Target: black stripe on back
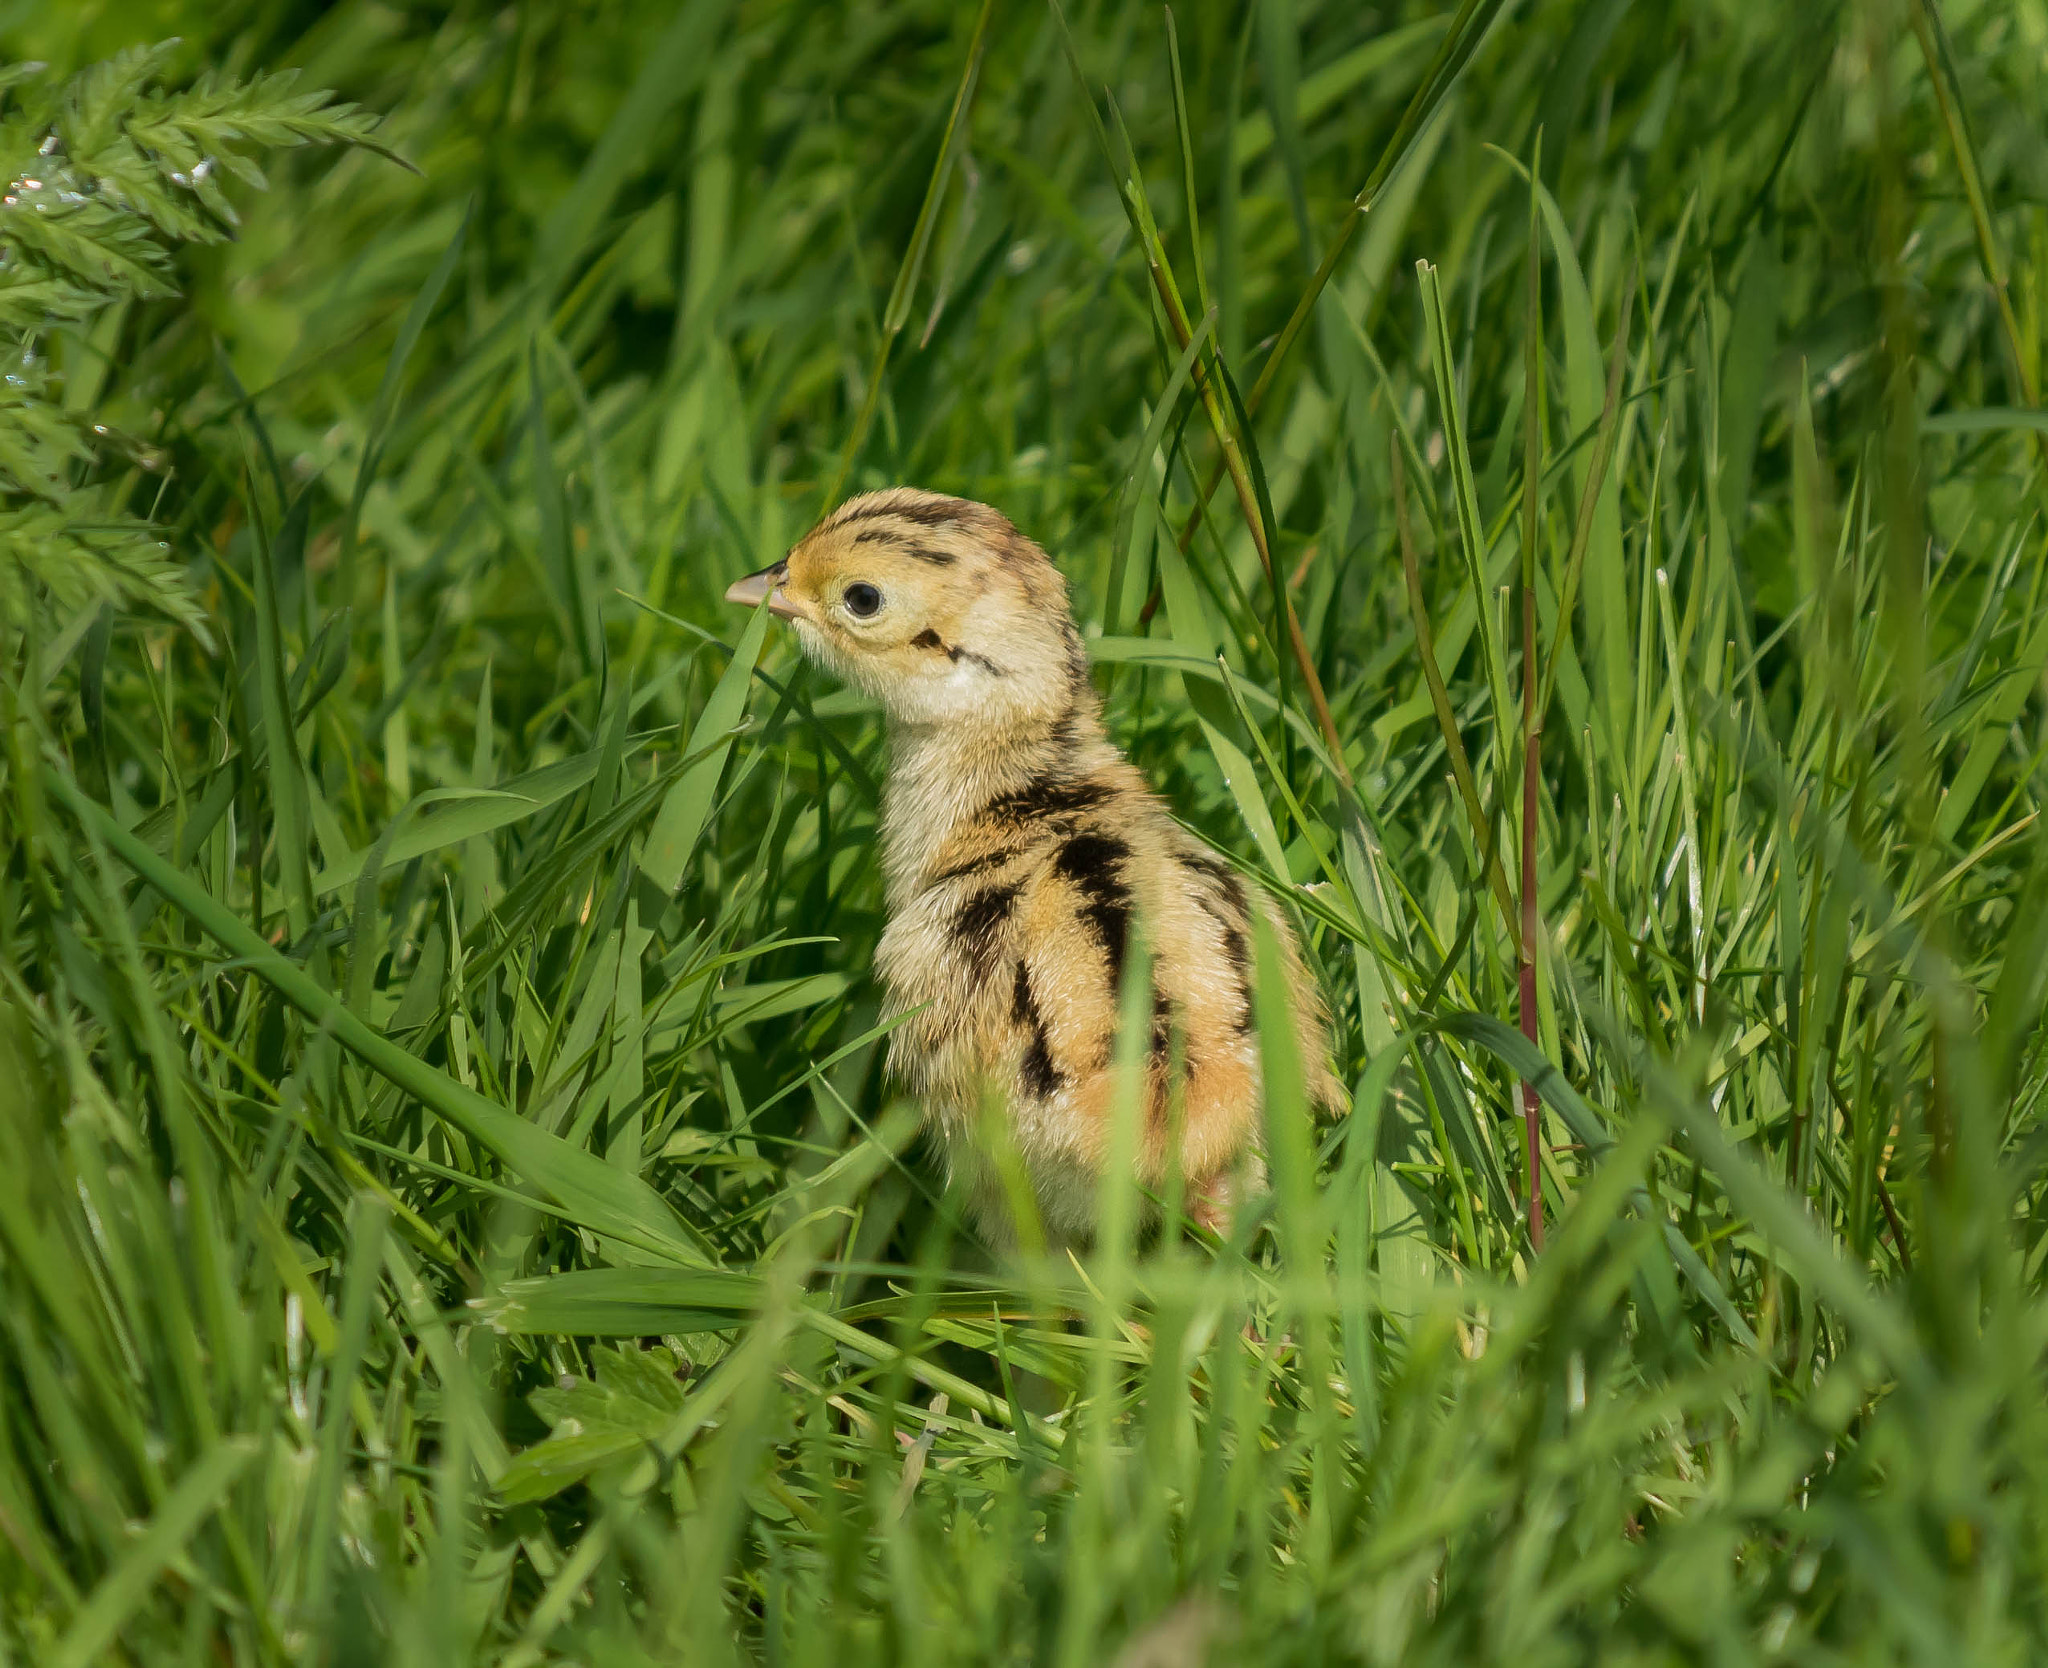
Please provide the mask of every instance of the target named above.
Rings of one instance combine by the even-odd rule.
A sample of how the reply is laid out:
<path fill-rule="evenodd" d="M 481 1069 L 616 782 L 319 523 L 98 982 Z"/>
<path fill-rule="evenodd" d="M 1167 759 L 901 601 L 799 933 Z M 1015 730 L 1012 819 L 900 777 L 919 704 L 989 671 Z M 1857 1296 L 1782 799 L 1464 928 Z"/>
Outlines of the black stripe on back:
<path fill-rule="evenodd" d="M 1006 863 L 1020 854 L 1017 847 L 1003 846 L 958 862 L 932 876 L 929 884 L 936 884 L 981 873 Z"/>
<path fill-rule="evenodd" d="M 1241 1035 L 1248 1033 L 1254 1028 L 1250 994 L 1250 962 L 1249 949 L 1243 928 L 1207 897 L 1197 895 L 1196 902 L 1217 923 L 1225 956 L 1231 965 L 1238 994 L 1240 1012 L 1235 1026 Z"/>
<path fill-rule="evenodd" d="M 1063 762 L 1071 760 L 1079 738 L 1079 710 L 1077 704 L 1070 704 L 1056 721 L 1050 738 L 1055 757 Z"/>
<path fill-rule="evenodd" d="M 1255 1027 L 1250 988 L 1250 956 L 1244 933 L 1235 924 L 1224 922 L 1222 928 L 1225 953 L 1232 966 L 1239 995 L 1240 1012 L 1236 1027 L 1240 1034 L 1249 1034 Z"/>
<path fill-rule="evenodd" d="M 1120 984 L 1126 952 L 1131 896 L 1119 869 L 1130 847 L 1120 838 L 1093 829 L 1074 834 L 1060 849 L 1054 860 L 1054 871 L 1074 885 L 1084 898 L 1081 914 L 1089 922 L 1108 955 L 1113 981 Z"/>
<path fill-rule="evenodd" d="M 953 934 L 966 951 L 975 979 L 980 982 L 988 977 L 996 959 L 996 938 L 1010 916 L 1021 882 L 991 887 L 977 893 L 959 908 L 954 921 Z"/>
<path fill-rule="evenodd" d="M 1218 887 L 1241 909 L 1243 904 L 1242 887 L 1236 872 L 1227 862 L 1205 849 L 1182 848 L 1175 852 L 1175 859 L 1193 874 L 1206 880 Z"/>
<path fill-rule="evenodd" d="M 1173 1009 L 1171 1001 L 1162 990 L 1155 988 L 1153 993 L 1150 1050 L 1154 1064 L 1163 1070 L 1170 1062 Z"/>
<path fill-rule="evenodd" d="M 1045 1021 L 1037 1005 L 1026 963 L 1021 958 L 1016 964 L 1012 1011 L 1013 1021 L 1028 1028 L 1030 1034 L 1020 1067 L 1025 1091 L 1036 1099 L 1045 1100 L 1057 1093 L 1064 1083 L 1064 1077 L 1052 1060 Z"/>
<path fill-rule="evenodd" d="M 985 806 L 982 814 L 1002 823 L 1023 824 L 1053 818 L 1071 816 L 1098 806 L 1110 797 L 1112 790 L 1106 783 L 1088 779 L 1073 780 L 1062 773 L 1048 772 L 1029 781 L 1022 788 L 996 796 Z"/>

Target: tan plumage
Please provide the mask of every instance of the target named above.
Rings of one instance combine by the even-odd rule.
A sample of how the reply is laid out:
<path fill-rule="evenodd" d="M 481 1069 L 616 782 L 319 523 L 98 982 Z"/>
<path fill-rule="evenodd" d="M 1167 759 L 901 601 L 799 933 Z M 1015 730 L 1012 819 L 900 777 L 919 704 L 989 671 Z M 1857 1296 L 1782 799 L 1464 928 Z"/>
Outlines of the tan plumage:
<path fill-rule="evenodd" d="M 976 1120 L 989 1103 L 1003 1113 L 1049 1234 L 1072 1241 L 1088 1238 L 1111 1114 L 1120 973 L 1134 930 L 1153 949 L 1154 1013 L 1147 1104 L 1139 1139 L 1139 1179 L 1161 1190 L 1172 1145 L 1172 1061 L 1182 1061 L 1179 1159 L 1191 1216 L 1221 1226 L 1238 1176 L 1258 1177 L 1259 1055 L 1250 1007 L 1251 909 L 1260 910 L 1281 944 L 1312 1098 L 1334 1111 L 1340 1094 L 1328 1067 L 1324 1008 L 1286 921 L 1223 861 L 1187 835 L 1105 735 L 1063 578 L 1037 545 L 985 505 L 905 488 L 855 497 L 825 519 L 776 566 L 733 585 L 728 600 L 770 606 L 792 622 L 807 653 L 884 704 L 891 723 L 891 765 L 884 796 L 881 845 L 890 917 L 876 959 L 895 1014 L 924 1006 L 892 1034 L 891 1066 L 921 1098 L 958 1182 L 992 1229 L 1008 1219 Z"/>

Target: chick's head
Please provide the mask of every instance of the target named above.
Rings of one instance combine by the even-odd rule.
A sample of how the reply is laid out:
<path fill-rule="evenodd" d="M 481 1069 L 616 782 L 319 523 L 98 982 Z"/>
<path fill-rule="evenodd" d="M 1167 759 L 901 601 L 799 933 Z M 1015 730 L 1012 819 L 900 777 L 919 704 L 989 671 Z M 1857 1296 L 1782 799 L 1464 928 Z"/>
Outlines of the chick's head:
<path fill-rule="evenodd" d="M 896 720 L 914 724 L 1018 725 L 1053 718 L 1071 703 L 1077 677 L 1085 680 L 1085 660 L 1071 622 L 1064 579 L 1038 546 L 989 506 L 914 489 L 898 488 L 851 498 L 797 543 L 783 561 L 733 584 L 726 599 L 751 606 L 767 598 L 772 611 L 791 622 L 807 655 L 879 700 Z"/>

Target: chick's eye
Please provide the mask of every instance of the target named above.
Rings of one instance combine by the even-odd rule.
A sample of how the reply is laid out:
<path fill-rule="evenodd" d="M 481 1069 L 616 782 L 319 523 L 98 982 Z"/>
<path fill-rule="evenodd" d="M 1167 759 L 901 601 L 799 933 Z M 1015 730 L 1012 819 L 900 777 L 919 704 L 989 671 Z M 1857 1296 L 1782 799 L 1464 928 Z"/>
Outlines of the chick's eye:
<path fill-rule="evenodd" d="M 855 582 L 845 589 L 842 600 L 848 612 L 858 618 L 868 618 L 873 616 L 881 609 L 883 598 L 878 588 L 866 582 Z"/>

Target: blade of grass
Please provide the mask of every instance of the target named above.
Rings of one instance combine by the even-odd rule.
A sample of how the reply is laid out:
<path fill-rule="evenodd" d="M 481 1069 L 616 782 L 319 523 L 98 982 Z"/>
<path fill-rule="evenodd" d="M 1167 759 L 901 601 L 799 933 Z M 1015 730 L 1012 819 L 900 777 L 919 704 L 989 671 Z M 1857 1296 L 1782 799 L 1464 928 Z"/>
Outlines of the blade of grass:
<path fill-rule="evenodd" d="M 970 114 L 986 47 L 995 0 L 983 0 L 969 45 L 966 62 L 945 127 L 938 156 L 913 231 L 884 309 L 880 336 L 863 401 L 845 447 L 822 500 L 821 513 L 837 503 L 866 442 L 880 398 L 884 376 L 895 340 L 908 320 L 942 204 L 958 158 L 967 141 Z"/>
<path fill-rule="evenodd" d="M 372 406 L 348 510 L 342 522 L 338 566 L 344 575 L 349 571 L 360 528 L 362 510 L 382 454 L 407 365 L 454 274 L 475 215 L 476 199 L 473 194 L 466 203 L 456 233 L 408 308 L 397 335 Z"/>
<path fill-rule="evenodd" d="M 1435 651 L 1407 507 L 1405 464 L 1398 438 L 1389 447 L 1394 505 L 1409 605 L 1423 673 L 1476 848 L 1486 853 L 1486 871 L 1500 910 L 1504 929 L 1513 937 L 1519 938 L 1519 916 L 1493 842 L 1490 819 L 1486 816 Z"/>
<path fill-rule="evenodd" d="M 1984 185 L 1981 166 L 1970 130 L 1952 45 L 1935 0 L 1909 0 L 1908 8 L 1915 39 L 1921 51 L 1968 204 L 1981 268 L 1997 309 L 2012 371 L 2029 412 L 2037 412 L 2041 401 L 2035 357 L 2029 353 L 2012 306 L 2009 275 Z M 2034 426 L 2036 448 L 2044 470 L 2048 470 L 2048 428 Z"/>
<path fill-rule="evenodd" d="M 327 1378 L 321 1431 L 303 1554 L 306 1570 L 303 1602 L 307 1625 L 323 1633 L 330 1624 L 330 1598 L 337 1545 L 334 1531 L 343 1484 L 342 1451 L 352 1419 L 353 1401 L 370 1327 L 371 1309 L 381 1278 L 381 1245 L 387 1217 L 383 1206 L 369 1195 L 358 1195 L 349 1209 L 349 1257 L 343 1282 L 336 1347 Z"/>
<path fill-rule="evenodd" d="M 251 1436 L 224 1439 L 193 1464 L 159 1507 L 144 1530 L 83 1603 L 76 1618 L 47 1659 L 52 1668 L 86 1668 L 102 1660 L 156 1581 L 182 1558 L 185 1547 L 207 1517 L 218 1509 L 229 1488 L 259 1451 L 259 1443 Z"/>
<path fill-rule="evenodd" d="M 673 893 L 680 884 L 691 854 L 708 818 L 732 746 L 731 739 L 743 715 L 749 685 L 765 639 L 769 618 L 767 599 L 756 608 L 692 730 L 684 753 L 695 761 L 687 766 L 666 794 L 640 855 L 640 868 L 662 893 Z"/>
<path fill-rule="evenodd" d="M 1532 181 L 1540 178 L 1542 133 L 1539 126 L 1531 155 L 1524 350 L 1522 545 L 1520 565 L 1523 666 L 1523 752 L 1521 851 L 1521 930 L 1517 956 L 1521 1031 L 1532 1047 L 1538 1046 L 1538 945 L 1542 934 L 1537 892 L 1538 799 L 1541 782 L 1542 717 L 1537 700 L 1539 654 L 1536 591 L 1536 545 L 1541 519 L 1543 416 L 1541 273 L 1538 208 Z M 1541 1106 L 1534 1084 L 1525 1078 L 1522 1083 L 1525 1136 L 1525 1183 L 1529 1244 L 1538 1253 L 1544 1246 L 1541 1151 Z M 1560 613 L 1558 625 L 1561 636 L 1568 630 L 1567 617 Z"/>
<path fill-rule="evenodd" d="M 1354 199 L 1342 225 L 1304 289 L 1272 347 L 1244 404 L 1248 416 L 1256 416 L 1322 295 L 1374 205 L 1492 26 L 1504 0 L 1464 0 L 1367 180 Z M 1204 481 L 1179 540 L 1184 553 L 1228 465 L 1221 457 Z"/>

